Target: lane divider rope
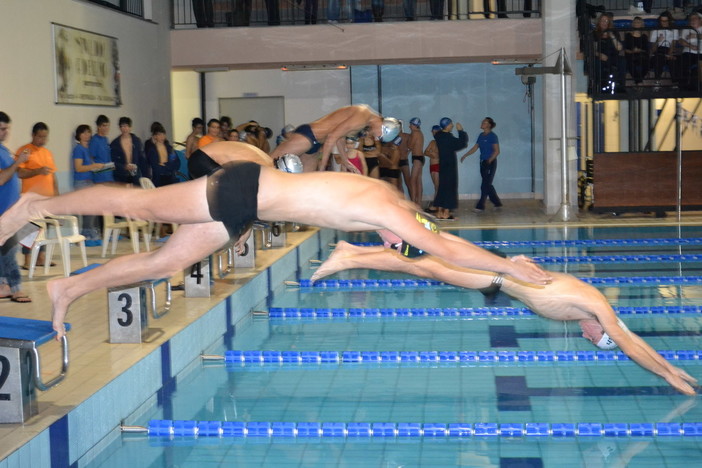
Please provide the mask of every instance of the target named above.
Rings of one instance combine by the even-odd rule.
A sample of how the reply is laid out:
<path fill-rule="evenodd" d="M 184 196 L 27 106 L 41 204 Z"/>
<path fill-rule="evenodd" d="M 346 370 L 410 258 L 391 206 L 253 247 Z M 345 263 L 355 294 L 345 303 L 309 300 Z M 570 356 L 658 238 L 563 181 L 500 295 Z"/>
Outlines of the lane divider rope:
<path fill-rule="evenodd" d="M 286 307 L 270 307 L 268 311 L 256 311 L 255 315 L 266 315 L 271 319 L 298 319 L 303 318 L 326 319 L 332 319 L 397 317 L 404 318 L 469 318 L 492 317 L 531 318 L 539 315 L 524 307 L 490 307 L 468 308 L 308 308 Z M 614 311 L 620 315 L 640 316 L 649 315 L 693 315 L 702 313 L 702 306 L 655 306 L 653 307 L 613 307 Z"/>
<path fill-rule="evenodd" d="M 365 422 L 265 422 L 166 420 L 150 420 L 148 427 L 136 426 L 123 426 L 121 431 L 133 433 L 141 432 L 153 437 L 229 438 L 246 439 L 276 438 L 289 439 L 354 439 L 427 438 L 502 437 L 506 438 L 525 437 L 558 437 L 562 438 L 595 437 L 702 437 L 702 422 L 620 423 L 543 423 L 539 422 L 521 423 L 493 423 L 487 422 L 471 423 Z"/>

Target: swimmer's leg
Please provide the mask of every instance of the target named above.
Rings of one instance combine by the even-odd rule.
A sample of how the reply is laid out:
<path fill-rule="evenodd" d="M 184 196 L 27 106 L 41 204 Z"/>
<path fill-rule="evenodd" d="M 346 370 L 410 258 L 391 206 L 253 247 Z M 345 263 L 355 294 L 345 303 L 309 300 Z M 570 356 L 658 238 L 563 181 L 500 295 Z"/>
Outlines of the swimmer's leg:
<path fill-rule="evenodd" d="M 189 225 L 182 225 L 161 248 L 150 252 L 128 255 L 114 259 L 102 266 L 91 270 L 83 274 L 65 278 L 54 279 L 48 282 L 47 288 L 53 308 L 53 328 L 62 336 L 64 332 L 63 324 L 68 308 L 73 301 L 88 293 L 99 289 L 119 286 L 150 279 L 168 278 L 189 266 L 199 261 L 228 242 L 229 236 L 223 224 L 217 222 Z"/>
<path fill-rule="evenodd" d="M 212 221 L 206 197 L 207 178 L 200 178 L 192 181 L 170 185 L 152 190 L 99 185 L 53 197 L 45 197 L 30 193 L 24 194 L 19 201 L 0 217 L 0 245 L 31 219 L 43 217 L 49 214 L 58 215 L 101 215 L 105 213 L 159 222 L 186 224 L 208 222 Z"/>
<path fill-rule="evenodd" d="M 308 138 L 298 133 L 291 133 L 289 137 L 282 143 L 275 148 L 269 155 L 275 160 L 288 153 L 301 156 L 311 148 L 311 143 Z"/>

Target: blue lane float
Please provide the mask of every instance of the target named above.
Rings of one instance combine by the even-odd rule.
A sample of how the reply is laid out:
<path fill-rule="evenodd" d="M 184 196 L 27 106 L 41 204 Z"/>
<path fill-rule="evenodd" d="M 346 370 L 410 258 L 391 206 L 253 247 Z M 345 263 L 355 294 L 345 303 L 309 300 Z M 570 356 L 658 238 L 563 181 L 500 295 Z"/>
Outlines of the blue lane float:
<path fill-rule="evenodd" d="M 610 255 L 580 256 L 537 256 L 531 257 L 535 262 L 541 264 L 557 264 L 566 263 L 589 264 L 604 264 L 627 263 L 679 263 L 702 262 L 702 255 L 689 254 L 687 255 Z"/>
<path fill-rule="evenodd" d="M 380 290 L 396 289 L 400 288 L 409 289 L 457 289 L 459 288 L 439 281 L 407 278 L 405 279 L 324 279 L 313 282 L 308 279 L 301 279 L 297 281 L 285 281 L 286 286 L 300 287 L 304 290 L 322 290 L 326 289 L 345 290 L 373 289 Z M 702 283 L 702 276 L 696 275 L 694 276 L 653 276 L 631 277 L 580 277 L 581 281 L 594 285 L 613 285 L 617 286 L 640 285 L 686 285 Z"/>
<path fill-rule="evenodd" d="M 286 307 L 271 307 L 268 311 L 269 318 L 273 320 L 302 319 L 324 320 L 366 318 L 407 318 L 430 319 L 434 318 L 461 319 L 488 318 L 532 318 L 538 316 L 528 308 L 508 307 L 452 308 L 308 308 Z M 702 313 L 702 306 L 655 306 L 653 307 L 613 307 L 614 311 L 620 315 L 635 316 L 662 315 L 697 315 Z"/>
<path fill-rule="evenodd" d="M 553 351 L 401 351 L 291 351 L 265 350 L 227 350 L 223 356 L 206 356 L 208 360 L 222 359 L 227 366 L 238 367 L 252 366 L 256 368 L 268 366 L 275 368 L 282 366 L 319 365 L 324 368 L 328 368 L 330 364 L 351 368 L 367 364 L 375 365 L 380 364 L 396 367 L 406 366 L 411 367 L 422 366 L 449 365 L 461 367 L 512 366 L 522 367 L 531 364 L 547 364 L 561 366 L 571 364 L 609 364 L 617 362 L 629 362 L 630 358 L 621 351 L 590 350 L 576 351 L 561 350 Z M 665 360 L 688 364 L 702 362 L 702 350 L 657 350 Z"/>
<path fill-rule="evenodd" d="M 673 246 L 702 245 L 702 238 L 653 238 L 649 239 L 600 239 L 566 240 L 496 241 L 470 241 L 474 244 L 484 248 L 497 248 L 552 247 L 628 247 L 651 246 Z M 377 246 L 382 245 L 382 243 L 353 243 L 354 245 L 365 246 Z"/>
<path fill-rule="evenodd" d="M 665 437 L 696 438 L 702 437 L 702 422 L 630 423 L 604 423 L 594 422 L 572 423 L 492 423 L 488 422 L 470 423 L 367 422 L 266 422 L 163 420 L 150 420 L 148 427 L 137 427 L 151 437 L 168 438 L 201 438 L 272 439 L 282 438 L 343 440 L 360 438 L 380 440 L 410 438 L 459 438 L 474 437 L 499 438 L 538 437 L 574 438 L 613 437 Z M 136 432 L 132 426 L 129 432 Z"/>

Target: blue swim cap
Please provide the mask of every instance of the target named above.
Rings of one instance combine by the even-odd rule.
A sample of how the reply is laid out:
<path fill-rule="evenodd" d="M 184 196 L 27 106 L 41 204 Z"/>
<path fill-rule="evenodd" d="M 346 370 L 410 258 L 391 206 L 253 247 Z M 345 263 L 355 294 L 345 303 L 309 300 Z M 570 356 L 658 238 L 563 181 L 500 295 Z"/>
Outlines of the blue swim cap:
<path fill-rule="evenodd" d="M 434 125 L 431 130 L 433 131 L 431 132 L 436 132 L 441 131 L 441 127 L 438 125 Z"/>
<path fill-rule="evenodd" d="M 414 117 L 409 120 L 410 125 L 414 125 L 418 127 L 422 126 L 421 125 L 421 121 L 418 117 Z"/>
<path fill-rule="evenodd" d="M 442 130 L 447 128 L 447 127 L 453 123 L 451 119 L 447 117 L 445 117 L 441 119 L 439 125 L 440 126 Z"/>

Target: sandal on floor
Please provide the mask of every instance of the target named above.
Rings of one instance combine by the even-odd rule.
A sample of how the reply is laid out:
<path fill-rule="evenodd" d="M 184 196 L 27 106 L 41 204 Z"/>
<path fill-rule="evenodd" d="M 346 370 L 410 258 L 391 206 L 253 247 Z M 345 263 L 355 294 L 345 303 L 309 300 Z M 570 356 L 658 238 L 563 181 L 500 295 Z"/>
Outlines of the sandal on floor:
<path fill-rule="evenodd" d="M 15 296 L 10 296 L 10 300 L 13 302 L 18 303 L 31 303 L 32 301 L 33 300 L 26 295 L 13 295 Z"/>

